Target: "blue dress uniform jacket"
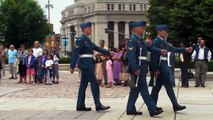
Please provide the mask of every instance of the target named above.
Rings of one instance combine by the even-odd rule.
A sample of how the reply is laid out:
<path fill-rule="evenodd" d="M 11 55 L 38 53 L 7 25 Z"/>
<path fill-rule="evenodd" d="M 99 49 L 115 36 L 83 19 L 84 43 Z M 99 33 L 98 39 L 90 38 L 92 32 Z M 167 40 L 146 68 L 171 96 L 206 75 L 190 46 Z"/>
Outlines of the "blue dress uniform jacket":
<path fill-rule="evenodd" d="M 94 60 L 92 56 L 93 54 L 93 50 L 97 51 L 103 54 L 110 55 L 110 52 L 101 48 L 97 46 L 91 41 L 89 37 L 83 34 L 82 34 L 79 40 L 76 40 L 75 49 L 74 47 L 73 52 L 71 56 L 70 68 L 75 68 L 77 60 L 79 57 L 80 55 L 79 63 L 78 63 L 80 70 L 81 68 L 82 73 L 80 85 L 78 94 L 77 107 L 78 108 L 85 108 L 85 91 L 89 82 L 90 82 L 92 94 L 95 102 L 96 108 L 101 106 L 102 105 L 100 101 L 100 93 L 99 86 L 97 80 L 95 76 L 94 69 L 95 64 Z M 83 55 L 88 55 L 83 57 L 80 57 Z M 87 56 L 89 55 L 91 56 Z"/>
<path fill-rule="evenodd" d="M 177 100 L 174 93 L 173 88 L 171 81 L 171 77 L 170 76 L 171 72 L 168 66 L 167 57 L 167 55 L 164 56 L 159 54 L 159 53 L 154 52 L 152 53 L 151 54 L 151 61 L 153 66 L 153 70 L 155 71 L 159 71 L 160 73 L 158 77 L 157 78 L 156 83 L 152 90 L 151 95 L 153 98 L 156 104 L 157 104 L 158 96 L 158 94 L 163 84 L 165 86 L 167 93 L 174 107 L 178 105 Z M 186 52 L 186 49 L 184 48 L 177 48 L 170 45 L 164 40 L 158 36 L 158 37 L 154 39 L 152 46 L 156 47 L 160 49 L 166 49 L 167 51 L 180 52 Z"/>
<path fill-rule="evenodd" d="M 155 52 L 160 53 L 161 51 L 160 49 L 152 47 L 153 46 L 149 46 L 137 35 L 135 34 L 134 33 L 128 43 L 128 51 L 127 55 L 129 70 L 128 70 L 130 74 L 135 74 L 133 73 L 137 70 L 140 70 L 140 76 L 138 82 L 138 86 L 136 87 L 131 87 L 128 100 L 126 112 L 136 112 L 135 103 L 138 97 L 139 92 L 142 96 L 146 105 L 147 105 L 149 111 L 153 111 L 156 110 L 156 106 L 148 91 L 147 83 L 146 83 L 147 65 L 147 61 L 146 59 L 147 55 L 147 51 Z"/>
<path fill-rule="evenodd" d="M 91 41 L 89 37 L 83 34 L 82 35 L 80 38 L 81 39 L 76 40 L 75 47 L 73 50 L 71 57 L 72 59 L 71 58 L 70 68 L 75 68 L 77 60 L 79 57 L 79 55 L 86 54 L 91 54 L 91 55 L 93 54 L 93 50 L 97 51 L 103 54 L 110 55 L 110 52 L 97 46 Z M 94 59 L 92 58 L 83 58 L 85 59 L 80 59 L 79 62 L 79 66 L 80 64 L 79 68 L 84 69 L 90 69 L 94 68 Z"/>

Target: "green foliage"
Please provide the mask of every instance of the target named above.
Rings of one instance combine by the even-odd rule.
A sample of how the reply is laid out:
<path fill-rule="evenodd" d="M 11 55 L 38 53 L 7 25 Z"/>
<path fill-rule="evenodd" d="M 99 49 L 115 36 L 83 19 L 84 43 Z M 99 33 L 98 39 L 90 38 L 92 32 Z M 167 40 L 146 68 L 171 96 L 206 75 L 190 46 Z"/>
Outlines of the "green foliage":
<path fill-rule="evenodd" d="M 208 71 L 211 71 L 212 73 L 213 69 L 213 60 L 210 60 L 212 61 L 208 63 Z M 175 67 L 178 68 L 180 68 L 180 63 L 179 59 L 176 59 Z M 194 68 L 194 62 L 190 61 L 189 68 L 195 69 Z"/>
<path fill-rule="evenodd" d="M 67 64 L 70 63 L 70 57 L 61 57 L 59 61 L 59 63 L 65 64 L 66 62 Z"/>
<path fill-rule="evenodd" d="M 212 32 L 213 34 L 213 15 L 211 11 L 213 11 L 213 0 L 160 0 L 162 1 L 156 0 L 150 0 L 150 4 L 151 6 L 148 12 L 148 18 L 150 22 L 150 31 L 152 32 L 151 36 L 155 36 L 156 31 L 152 31 L 154 30 L 154 26 L 158 24 L 167 24 L 170 26 L 169 37 L 170 43 L 171 41 L 174 45 L 181 41 L 184 41 L 189 44 L 191 42 L 196 42 L 196 37 L 201 36 L 205 37 L 207 41 L 213 39 Z"/>
<path fill-rule="evenodd" d="M 49 34 L 50 29 L 47 23 L 47 21 L 44 15 L 44 13 L 37 1 L 33 0 L 5 0 L 1 3 L 0 10 L 0 35 L 4 35 L 6 37 L 5 38 L 4 44 L 10 45 L 8 44 L 14 44 L 16 48 L 17 47 L 21 44 L 25 44 L 28 48 L 32 46 L 33 41 L 37 40 L 42 41 L 45 35 Z"/>

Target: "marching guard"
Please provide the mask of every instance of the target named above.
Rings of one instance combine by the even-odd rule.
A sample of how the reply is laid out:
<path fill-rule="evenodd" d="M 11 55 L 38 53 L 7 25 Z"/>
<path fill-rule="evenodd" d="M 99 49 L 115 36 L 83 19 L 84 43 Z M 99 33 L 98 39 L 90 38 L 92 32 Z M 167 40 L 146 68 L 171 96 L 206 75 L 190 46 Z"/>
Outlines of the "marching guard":
<path fill-rule="evenodd" d="M 129 69 L 128 70 L 132 77 L 130 86 L 130 91 L 127 106 L 126 111 L 128 116 L 129 115 L 142 115 L 142 112 L 139 112 L 136 110 L 135 103 L 138 97 L 139 92 L 141 94 L 144 101 L 148 108 L 151 117 L 152 116 L 157 115 L 163 112 L 162 108 L 155 107 L 157 106 L 149 93 L 147 84 L 146 80 L 147 68 L 147 51 L 156 52 L 160 54 L 167 54 L 167 51 L 152 47 L 152 46 L 147 45 L 141 36 L 143 35 L 144 29 L 146 22 L 144 21 L 135 21 L 130 24 L 133 29 L 133 33 L 134 32 L 130 39 L 128 43 L 128 51 L 127 56 Z"/>
<path fill-rule="evenodd" d="M 173 110 L 176 112 L 177 111 L 182 110 L 186 108 L 186 106 L 181 106 L 183 105 L 178 104 L 172 85 L 170 76 L 171 72 L 168 66 L 167 57 L 169 56 L 165 55 L 162 55 L 156 52 L 152 52 L 154 53 L 151 53 L 151 61 L 153 66 L 153 70 L 155 73 L 155 85 L 154 85 L 152 90 L 151 95 L 154 100 L 155 104 L 157 104 L 158 96 L 158 94 L 163 84 L 165 86 L 167 94 L 169 97 L 171 101 L 173 106 Z M 166 25 L 157 25 L 155 28 L 157 32 L 157 36 L 154 40 L 152 46 L 156 47 L 160 49 L 166 49 L 167 51 L 180 52 L 192 52 L 192 48 L 191 47 L 187 48 L 177 48 L 172 46 L 166 42 L 166 40 L 168 36 L 167 29 L 168 31 L 168 26 Z"/>
<path fill-rule="evenodd" d="M 91 22 L 83 22 L 85 23 L 81 23 L 80 26 L 82 29 L 83 34 L 81 35 L 80 39 L 76 40 L 75 47 L 72 54 L 70 66 L 70 72 L 73 73 L 76 65 L 77 59 L 80 57 L 79 63 L 78 63 L 80 70 L 81 68 L 82 73 L 79 90 L 78 93 L 77 107 L 77 111 L 90 111 L 91 109 L 90 107 L 86 107 L 85 104 L 85 93 L 88 83 L 90 83 L 92 93 L 96 108 L 96 111 L 105 110 L 109 109 L 111 107 L 109 106 L 104 106 L 100 101 L 100 92 L 99 87 L 94 71 L 95 63 L 93 57 L 93 50 L 97 51 L 103 54 L 108 55 L 113 54 L 113 52 L 110 52 L 101 48 L 97 46 L 92 42 L 88 36 L 91 34 Z"/>

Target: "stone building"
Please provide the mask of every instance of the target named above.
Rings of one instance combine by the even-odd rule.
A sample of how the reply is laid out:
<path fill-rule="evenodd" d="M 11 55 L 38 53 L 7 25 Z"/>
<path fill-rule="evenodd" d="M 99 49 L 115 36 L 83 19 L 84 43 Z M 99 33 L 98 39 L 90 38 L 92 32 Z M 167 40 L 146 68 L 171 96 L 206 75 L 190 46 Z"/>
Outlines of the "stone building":
<path fill-rule="evenodd" d="M 75 0 L 75 3 L 71 5 L 66 7 L 62 12 L 62 16 L 61 23 L 62 24 L 61 31 L 61 37 L 64 38 L 68 38 L 69 42 L 69 44 L 66 49 L 69 50 L 73 47 L 75 39 L 73 35 L 71 33 L 76 30 L 76 37 L 80 36 L 81 32 L 79 25 L 82 22 L 90 21 L 93 23 L 92 26 L 93 31 L 90 37 L 96 44 L 99 44 L 99 39 L 104 39 L 106 43 L 105 42 L 106 47 L 115 48 L 122 45 L 124 38 L 129 37 L 128 35 L 131 34 L 131 29 L 128 24 L 132 21 L 139 20 L 147 20 L 146 16 L 146 12 L 149 8 L 148 0 Z M 115 32 L 120 32 L 126 34 L 120 34 L 109 32 L 110 33 L 105 33 L 105 28 L 107 28 Z M 64 50 L 63 47 L 62 50 Z"/>

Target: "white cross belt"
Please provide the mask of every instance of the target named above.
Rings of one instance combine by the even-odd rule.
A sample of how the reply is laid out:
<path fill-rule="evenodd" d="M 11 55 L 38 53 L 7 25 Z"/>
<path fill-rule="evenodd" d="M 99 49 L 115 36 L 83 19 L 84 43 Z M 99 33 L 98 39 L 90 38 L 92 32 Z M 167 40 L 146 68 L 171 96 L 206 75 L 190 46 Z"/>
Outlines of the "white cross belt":
<path fill-rule="evenodd" d="M 79 56 L 81 57 L 79 58 L 93 58 L 93 54 L 83 54 Z"/>
<path fill-rule="evenodd" d="M 167 62 L 167 57 L 162 57 L 161 55 L 160 60 L 166 60 Z"/>
<path fill-rule="evenodd" d="M 141 60 L 147 60 L 147 57 L 143 56 L 139 56 L 138 59 Z"/>

